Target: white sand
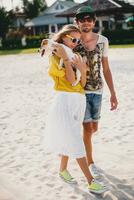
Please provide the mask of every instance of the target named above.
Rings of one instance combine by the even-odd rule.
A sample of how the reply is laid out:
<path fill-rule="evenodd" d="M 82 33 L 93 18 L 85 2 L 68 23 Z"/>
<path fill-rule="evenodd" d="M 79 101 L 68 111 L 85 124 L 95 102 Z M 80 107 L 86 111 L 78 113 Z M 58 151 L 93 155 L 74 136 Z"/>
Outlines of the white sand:
<path fill-rule="evenodd" d="M 86 182 L 76 162 L 72 160 L 69 164 L 69 168 L 71 173 L 77 180 L 79 184 L 73 187 L 65 183 L 58 177 L 59 159 L 51 154 L 45 154 L 43 148 L 43 136 L 45 129 L 45 120 L 50 103 L 53 95 L 52 91 L 52 83 L 47 74 L 47 60 L 40 58 L 39 54 L 0 56 L 0 63 L 0 145 L 0 200 L 76 200 L 96 200 L 100 199 L 113 200 L 134 200 L 134 124 L 134 57 L 134 48 L 128 49 L 110 49 L 110 63 L 119 100 L 119 107 L 117 111 L 111 112 L 109 102 L 109 93 L 106 86 L 103 97 L 103 105 L 99 133 L 94 136 L 94 155 L 96 163 L 103 171 L 104 177 L 103 181 L 107 182 L 111 187 L 111 191 L 107 193 L 102 197 L 96 196 L 89 194 L 86 188 Z"/>

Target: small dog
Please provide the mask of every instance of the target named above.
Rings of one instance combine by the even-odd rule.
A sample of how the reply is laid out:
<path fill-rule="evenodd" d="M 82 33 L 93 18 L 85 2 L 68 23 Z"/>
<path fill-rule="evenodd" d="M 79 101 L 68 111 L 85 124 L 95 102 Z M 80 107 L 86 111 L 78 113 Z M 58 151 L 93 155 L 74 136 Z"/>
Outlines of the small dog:
<path fill-rule="evenodd" d="M 57 44 L 57 42 L 56 42 L 51 39 L 44 39 L 41 45 L 41 47 L 39 51 L 41 54 L 42 57 L 46 52 L 49 56 L 50 55 L 54 52 L 54 48 L 52 46 L 53 44 Z M 72 49 L 68 47 L 63 44 L 61 44 L 64 49 L 66 52 L 68 58 L 71 62 L 72 59 L 76 54 L 73 53 Z M 76 86 L 79 82 L 81 77 L 81 74 L 79 70 L 75 68 L 76 70 L 76 80 L 72 85 L 72 86 Z M 59 69 L 62 69 L 63 65 L 63 59 L 61 58 L 60 60 Z"/>

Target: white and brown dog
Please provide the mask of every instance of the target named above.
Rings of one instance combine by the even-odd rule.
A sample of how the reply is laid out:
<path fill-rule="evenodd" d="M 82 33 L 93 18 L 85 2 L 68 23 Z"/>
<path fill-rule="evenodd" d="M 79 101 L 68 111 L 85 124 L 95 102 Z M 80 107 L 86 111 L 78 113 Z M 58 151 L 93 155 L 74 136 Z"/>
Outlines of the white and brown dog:
<path fill-rule="evenodd" d="M 57 44 L 57 42 L 56 42 L 51 39 L 44 39 L 41 45 L 41 47 L 39 51 L 41 53 L 41 57 L 42 56 L 47 53 L 49 55 L 50 55 L 54 52 L 54 48 L 52 46 L 53 44 Z M 66 52 L 67 56 L 70 61 L 72 60 L 72 58 L 77 54 L 73 53 L 72 49 L 68 47 L 63 44 L 61 44 L 64 49 Z M 76 86 L 79 82 L 81 77 L 81 75 L 80 71 L 76 68 L 76 80 L 72 85 L 72 86 Z M 61 58 L 60 61 L 59 68 L 60 70 L 63 66 L 63 59 Z"/>

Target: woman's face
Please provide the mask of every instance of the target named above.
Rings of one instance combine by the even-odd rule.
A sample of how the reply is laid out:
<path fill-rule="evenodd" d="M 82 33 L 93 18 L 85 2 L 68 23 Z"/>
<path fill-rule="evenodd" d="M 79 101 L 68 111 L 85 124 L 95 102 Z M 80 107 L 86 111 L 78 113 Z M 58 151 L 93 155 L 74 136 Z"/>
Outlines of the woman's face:
<path fill-rule="evenodd" d="M 80 40 L 81 34 L 78 32 L 72 32 L 66 35 L 62 38 L 63 40 L 63 44 L 64 44 L 70 48 L 72 49 L 76 47 L 80 42 Z"/>

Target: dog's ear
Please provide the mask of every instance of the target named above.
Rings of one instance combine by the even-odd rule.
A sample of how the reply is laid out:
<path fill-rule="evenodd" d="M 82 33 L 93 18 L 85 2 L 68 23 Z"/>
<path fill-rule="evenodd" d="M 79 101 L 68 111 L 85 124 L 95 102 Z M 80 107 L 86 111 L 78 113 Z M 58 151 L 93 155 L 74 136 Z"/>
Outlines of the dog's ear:
<path fill-rule="evenodd" d="M 41 56 L 43 56 L 45 54 L 45 50 L 44 48 L 41 52 Z"/>
<path fill-rule="evenodd" d="M 43 39 L 41 43 L 41 48 L 45 47 L 44 46 L 48 45 L 48 40 L 47 39 Z"/>
<path fill-rule="evenodd" d="M 48 40 L 46 39 L 45 38 L 42 42 L 42 47 L 44 45 L 48 45 Z"/>

